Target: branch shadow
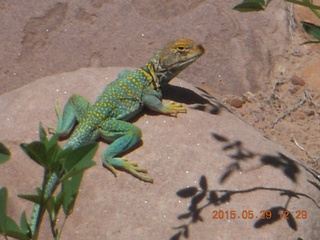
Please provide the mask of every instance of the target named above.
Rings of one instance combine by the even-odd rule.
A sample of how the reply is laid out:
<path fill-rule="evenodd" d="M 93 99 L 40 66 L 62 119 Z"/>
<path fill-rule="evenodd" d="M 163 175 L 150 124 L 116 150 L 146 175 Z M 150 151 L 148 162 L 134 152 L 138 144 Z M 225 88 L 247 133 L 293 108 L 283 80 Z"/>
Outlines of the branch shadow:
<path fill-rule="evenodd" d="M 298 165 L 298 163 L 280 152 L 276 153 L 279 155 L 262 155 L 258 153 L 255 153 L 249 150 L 244 147 L 242 142 L 237 140 L 232 142 L 225 137 L 212 132 L 212 138 L 217 141 L 223 144 L 222 150 L 225 152 L 229 152 L 232 151 L 232 153 L 227 153 L 227 155 L 233 162 L 228 166 L 226 170 L 220 179 L 220 183 L 224 182 L 230 177 L 233 172 L 237 171 L 242 170 L 241 165 L 241 161 L 246 161 L 257 157 L 260 162 L 260 166 L 270 166 L 281 170 L 285 176 L 287 176 L 292 182 L 296 183 L 297 176 L 300 171 Z"/>
<path fill-rule="evenodd" d="M 286 196 L 286 202 L 282 205 L 271 206 L 267 209 L 263 210 L 261 216 L 254 222 L 253 227 L 259 229 L 268 225 L 272 225 L 281 220 L 285 220 L 289 228 L 294 231 L 298 231 L 298 225 L 296 219 L 306 219 L 308 214 L 307 211 L 300 211 L 298 215 L 293 215 L 289 206 L 292 198 L 298 199 L 302 198 L 306 198 L 313 202 L 320 211 L 320 204 L 310 196 L 302 192 L 298 192 L 283 188 L 277 188 L 258 186 L 240 190 L 236 190 L 226 189 L 222 190 L 213 189 L 209 190 L 206 176 L 201 176 L 199 180 L 199 186 L 192 186 L 181 189 L 176 192 L 177 196 L 185 199 L 189 198 L 190 202 L 187 211 L 177 216 L 178 221 L 187 220 L 187 223 L 172 228 L 178 231 L 169 240 L 178 240 L 184 238 L 189 238 L 190 234 L 190 226 L 196 223 L 205 221 L 201 214 L 204 209 L 210 206 L 216 207 L 227 203 L 231 204 L 235 194 L 245 194 L 258 191 L 263 191 L 278 192 L 280 196 Z M 315 170 L 308 168 L 285 155 L 279 152 L 274 155 L 269 155 L 261 154 L 248 150 L 241 141 L 231 141 L 226 137 L 212 132 L 212 139 L 222 145 L 221 149 L 224 151 L 231 161 L 219 178 L 219 184 L 221 185 L 231 178 L 236 171 L 242 171 L 242 163 L 250 161 L 258 161 L 260 167 L 271 167 L 282 172 L 292 183 L 297 183 L 298 176 L 301 172 L 302 167 L 313 176 L 313 181 L 306 180 L 320 192 L 320 174 Z M 213 215 L 213 219 L 219 215 Z M 219 212 L 218 210 L 212 212 Z"/>

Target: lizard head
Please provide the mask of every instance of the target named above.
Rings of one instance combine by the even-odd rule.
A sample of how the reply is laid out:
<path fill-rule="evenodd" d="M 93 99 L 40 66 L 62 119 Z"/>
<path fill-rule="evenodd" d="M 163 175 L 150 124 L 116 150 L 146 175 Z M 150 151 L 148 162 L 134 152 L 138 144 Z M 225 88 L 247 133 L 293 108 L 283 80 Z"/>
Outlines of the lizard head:
<path fill-rule="evenodd" d="M 159 79 L 161 84 L 166 83 L 176 76 L 183 70 L 191 64 L 197 59 L 204 54 L 205 50 L 203 46 L 198 44 L 192 40 L 188 38 L 181 38 L 176 41 L 167 43 L 163 48 L 156 52 L 153 61 L 155 68 L 155 72 Z"/>

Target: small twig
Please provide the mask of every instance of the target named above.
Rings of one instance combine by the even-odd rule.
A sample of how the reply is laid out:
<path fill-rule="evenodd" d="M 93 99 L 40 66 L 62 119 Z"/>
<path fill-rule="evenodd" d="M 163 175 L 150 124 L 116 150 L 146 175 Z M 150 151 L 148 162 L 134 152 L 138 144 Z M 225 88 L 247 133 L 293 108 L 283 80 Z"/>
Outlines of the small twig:
<path fill-rule="evenodd" d="M 320 43 L 320 41 L 307 41 L 300 44 L 301 45 L 309 44 L 316 43 Z"/>
<path fill-rule="evenodd" d="M 307 151 L 297 142 L 297 141 L 293 135 L 292 134 L 292 139 L 298 148 L 305 152 Z"/>
<path fill-rule="evenodd" d="M 276 119 L 271 125 L 272 129 L 276 123 L 277 124 L 280 120 L 285 118 L 285 117 L 289 115 L 293 112 L 295 111 L 305 103 L 307 99 L 307 94 L 305 90 L 304 93 L 304 98 L 301 100 L 299 102 L 296 106 L 291 109 Z"/>
<path fill-rule="evenodd" d="M 294 37 L 294 31 L 297 27 L 297 25 L 295 21 L 294 14 L 294 4 L 290 4 L 289 7 L 289 14 L 288 18 L 289 24 L 289 30 L 292 40 Z"/>
<path fill-rule="evenodd" d="M 305 153 L 308 158 L 311 159 L 312 163 L 315 164 L 315 167 L 318 167 L 319 163 L 317 158 L 312 156 L 310 156 L 312 155 L 308 153 L 308 151 L 299 144 L 293 135 L 292 134 L 292 139 L 296 146 Z"/>
<path fill-rule="evenodd" d="M 272 99 L 280 99 L 280 96 L 276 94 L 276 90 L 278 86 L 284 84 L 284 81 L 283 81 L 279 79 L 278 79 L 273 86 L 273 87 L 270 98 L 270 99 L 274 98 Z"/>
<path fill-rule="evenodd" d="M 319 109 L 319 107 L 314 101 L 313 97 L 307 92 L 306 93 L 310 101 L 313 105 L 315 108 L 316 109 L 315 112 L 316 114 L 320 115 L 320 114 L 319 110 L 318 112 L 317 109 Z"/>

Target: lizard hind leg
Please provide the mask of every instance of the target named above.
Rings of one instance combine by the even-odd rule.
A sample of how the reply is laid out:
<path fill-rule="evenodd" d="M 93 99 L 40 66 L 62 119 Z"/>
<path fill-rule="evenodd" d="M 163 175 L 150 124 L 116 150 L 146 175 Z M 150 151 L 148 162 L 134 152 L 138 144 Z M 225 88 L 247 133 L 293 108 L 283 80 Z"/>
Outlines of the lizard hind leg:
<path fill-rule="evenodd" d="M 90 105 L 89 101 L 80 95 L 74 94 L 69 99 L 65 106 L 62 115 L 59 108 L 57 102 L 55 104 L 56 113 L 58 118 L 58 124 L 55 132 L 59 134 L 59 136 L 64 137 L 68 135 L 72 130 L 77 122 L 81 122 L 87 111 Z"/>
<path fill-rule="evenodd" d="M 117 177 L 117 169 L 123 170 L 129 173 L 135 177 L 143 181 L 152 183 L 153 181 L 152 177 L 147 174 L 147 169 L 139 167 L 137 163 L 133 162 L 129 162 L 127 159 L 116 156 L 123 154 L 134 147 L 140 140 L 142 135 L 140 129 L 134 125 L 130 123 L 123 121 L 119 120 L 107 119 L 101 126 L 100 130 L 102 138 L 113 141 L 109 146 L 104 152 L 102 162 L 103 162 L 103 166 L 110 170 Z"/>

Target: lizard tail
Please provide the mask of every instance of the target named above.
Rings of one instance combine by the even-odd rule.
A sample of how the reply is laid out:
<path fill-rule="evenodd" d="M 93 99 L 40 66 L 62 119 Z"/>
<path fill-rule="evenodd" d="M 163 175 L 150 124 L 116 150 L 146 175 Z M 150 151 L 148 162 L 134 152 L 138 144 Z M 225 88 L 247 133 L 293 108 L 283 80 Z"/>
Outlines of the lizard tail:
<path fill-rule="evenodd" d="M 30 230 L 33 238 L 35 234 L 39 234 L 35 232 L 37 228 L 38 230 L 41 223 L 44 212 L 42 208 L 44 207 L 39 205 L 40 204 L 35 204 L 32 211 L 30 226 Z M 47 199 L 55 190 L 57 186 L 58 180 L 58 175 L 55 173 L 50 176 L 48 183 L 46 186 L 44 193 L 44 200 L 47 201 Z"/>

